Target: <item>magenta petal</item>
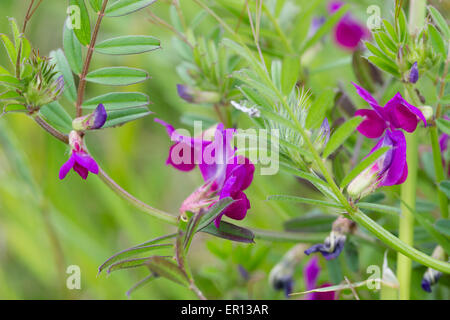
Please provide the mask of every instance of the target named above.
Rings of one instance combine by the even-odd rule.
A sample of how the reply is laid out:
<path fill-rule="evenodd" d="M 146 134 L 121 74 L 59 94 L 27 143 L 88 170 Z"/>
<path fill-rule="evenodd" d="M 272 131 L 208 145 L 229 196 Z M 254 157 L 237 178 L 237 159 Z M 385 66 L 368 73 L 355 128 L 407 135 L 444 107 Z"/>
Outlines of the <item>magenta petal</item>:
<path fill-rule="evenodd" d="M 397 93 L 394 97 L 387 102 L 384 108 L 385 112 L 388 116 L 392 127 L 395 129 L 403 129 L 408 132 L 413 132 L 416 128 L 419 120 L 422 120 L 426 127 L 427 124 L 426 120 L 423 114 L 419 109 L 414 106 L 410 104 L 402 97 L 400 93 Z"/>
<path fill-rule="evenodd" d="M 379 112 L 380 108 L 381 108 L 376 100 L 368 91 L 361 87 L 356 84 L 357 83 L 352 82 L 352 83 L 356 89 L 357 92 L 359 96 L 361 96 L 365 101 L 369 103 L 369 105 L 373 107 L 375 110 L 375 111 Z M 382 117 L 381 113 L 380 115 L 379 113 L 380 117 Z"/>
<path fill-rule="evenodd" d="M 232 197 L 235 201 L 224 210 L 224 213 L 226 216 L 235 220 L 241 220 L 245 218 L 247 212 L 250 207 L 250 203 L 247 197 L 244 192 L 240 191 L 235 193 Z"/>
<path fill-rule="evenodd" d="M 194 169 L 196 165 L 194 161 L 194 151 L 191 146 L 181 142 L 175 144 L 170 147 L 169 151 L 169 155 L 165 163 L 172 166 L 177 169 L 181 171 L 186 171 L 184 172 L 190 171 Z M 185 150 L 191 154 L 184 155 Z"/>
<path fill-rule="evenodd" d="M 61 180 L 65 178 L 70 170 L 71 170 L 75 163 L 75 159 L 72 154 L 66 163 L 63 164 L 60 169 L 59 174 L 59 179 Z"/>
<path fill-rule="evenodd" d="M 384 174 L 384 178 L 381 182 L 380 186 L 389 186 L 399 184 L 404 177 L 405 173 L 405 166 L 407 166 L 406 159 L 406 140 L 403 132 L 399 130 L 392 131 L 394 132 L 387 131 L 387 136 L 392 142 L 392 149 L 386 153 L 392 152 L 392 157 L 389 164 L 388 163 L 384 164 L 388 166 L 387 172 Z M 407 176 L 407 170 L 406 173 Z"/>
<path fill-rule="evenodd" d="M 355 112 L 355 116 L 361 116 L 365 118 L 357 128 L 360 133 L 369 138 L 377 138 L 382 135 L 386 128 L 386 124 L 384 120 L 379 116 L 377 112 L 367 109 L 360 109 Z"/>
<path fill-rule="evenodd" d="M 331 291 L 327 292 L 315 292 L 308 294 L 308 299 L 311 300 L 336 300 L 336 294 L 334 291 Z M 326 283 L 322 285 L 318 288 L 323 288 L 333 286 L 331 285 L 332 284 Z"/>
<path fill-rule="evenodd" d="M 316 288 L 317 280 L 319 276 L 321 269 L 318 262 L 318 257 L 314 255 L 308 262 L 305 266 L 303 270 L 303 272 L 306 288 L 307 291 L 312 290 Z"/>
<path fill-rule="evenodd" d="M 84 167 L 80 165 L 76 162 L 75 163 L 73 167 L 74 171 L 78 173 L 84 180 L 87 178 L 89 171 Z"/>
<path fill-rule="evenodd" d="M 364 27 L 357 21 L 352 18 L 348 15 L 346 15 L 338 22 L 334 30 L 334 36 L 336 43 L 345 48 L 351 50 L 355 50 L 359 45 L 361 40 L 366 37 L 366 31 Z"/>
<path fill-rule="evenodd" d="M 91 156 L 86 153 L 82 152 L 78 152 L 74 153 L 75 162 L 89 171 L 95 174 L 98 174 L 99 170 L 98 164 L 96 162 Z"/>

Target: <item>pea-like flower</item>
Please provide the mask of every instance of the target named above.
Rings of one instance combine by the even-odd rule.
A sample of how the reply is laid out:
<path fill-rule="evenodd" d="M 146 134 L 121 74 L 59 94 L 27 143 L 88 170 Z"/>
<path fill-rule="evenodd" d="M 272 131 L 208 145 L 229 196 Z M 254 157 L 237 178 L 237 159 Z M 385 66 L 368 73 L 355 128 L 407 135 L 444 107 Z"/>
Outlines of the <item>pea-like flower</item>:
<path fill-rule="evenodd" d="M 417 62 L 416 60 L 412 66 L 409 72 L 409 82 L 412 83 L 416 83 L 418 81 L 419 77 L 419 72 Z"/>
<path fill-rule="evenodd" d="M 376 100 L 369 92 L 353 83 L 358 93 L 364 100 L 368 102 L 372 109 L 360 109 L 355 112 L 355 116 L 362 116 L 364 119 L 357 128 L 360 133 L 369 138 L 377 138 L 383 135 L 386 129 L 402 129 L 410 133 L 414 131 L 421 120 L 426 127 L 427 122 L 425 117 L 420 109 L 410 104 L 398 92 L 394 97 L 388 101 L 384 107 L 381 107 Z"/>
<path fill-rule="evenodd" d="M 314 245 L 308 249 L 304 253 L 309 256 L 311 253 L 320 252 L 325 259 L 330 260 L 334 259 L 339 256 L 343 249 L 345 244 L 346 238 L 347 233 L 353 233 L 356 228 L 356 224 L 352 221 L 342 216 L 340 216 L 333 222 L 332 229 L 329 235 L 325 240 L 324 243 Z"/>
<path fill-rule="evenodd" d="M 349 50 L 354 51 L 360 46 L 361 40 L 369 38 L 370 34 L 367 28 L 361 23 L 354 18 L 353 18 L 351 14 L 347 13 L 340 20 L 336 25 L 334 29 L 334 39 L 337 44 L 343 48 Z M 330 1 L 328 8 L 329 13 L 331 14 L 337 11 L 344 3 L 340 1 Z"/>
<path fill-rule="evenodd" d="M 177 84 L 177 90 L 178 94 L 181 98 L 187 102 L 192 103 L 216 103 L 220 101 L 220 96 L 217 92 L 209 91 L 204 91 L 197 89 L 191 87 L 183 84 Z"/>
<path fill-rule="evenodd" d="M 424 274 L 421 282 L 421 286 L 423 290 L 430 293 L 432 291 L 431 287 L 436 284 L 438 283 L 438 281 L 443 274 L 443 273 L 437 270 L 430 268 L 428 268 Z M 441 246 L 437 246 L 434 250 L 432 256 L 434 258 L 440 260 L 445 260 L 445 258 L 446 254 Z"/>
<path fill-rule="evenodd" d="M 321 270 L 319 263 L 319 259 L 316 257 L 312 257 L 305 266 L 303 270 L 304 279 L 307 292 L 316 289 L 318 280 Z M 336 300 L 336 295 L 334 291 L 330 291 L 328 292 L 316 292 L 308 293 L 306 297 L 307 300 Z M 321 285 L 320 284 L 319 288 L 324 288 L 332 285 L 329 283 L 325 283 Z"/>
<path fill-rule="evenodd" d="M 60 169 L 59 175 L 59 179 L 63 180 L 71 169 L 72 169 L 79 174 L 81 178 L 86 179 L 89 173 L 90 172 L 94 174 L 99 174 L 99 169 L 98 165 L 94 159 L 83 149 L 83 142 L 78 132 L 72 130 L 69 135 L 69 142 L 71 149 L 71 154 L 69 159 Z"/>
<path fill-rule="evenodd" d="M 182 215 L 187 211 L 195 212 L 206 206 L 211 206 L 219 200 L 230 196 L 234 201 L 213 221 L 218 228 L 223 215 L 236 220 L 241 220 L 245 218 L 247 212 L 250 207 L 250 203 L 246 195 L 243 191 L 247 189 L 252 182 L 255 168 L 248 158 L 235 155 L 235 148 L 232 147 L 232 140 L 236 129 L 224 129 L 223 124 L 219 124 L 215 129 L 214 136 L 214 140 L 210 141 L 204 139 L 206 133 L 202 134 L 202 137 L 194 138 L 181 135 L 169 124 L 159 119 L 155 119 L 155 121 L 165 126 L 168 134 L 175 143 L 170 149 L 168 158 L 166 163 L 181 171 L 190 171 L 194 169 L 197 164 L 204 180 L 204 184 L 190 195 L 183 203 L 180 209 Z"/>
<path fill-rule="evenodd" d="M 406 158 L 406 140 L 403 132 L 399 130 L 395 130 L 393 131 L 387 130 L 385 135 L 381 138 L 375 146 L 370 152 L 368 156 L 377 150 L 384 147 L 389 147 L 389 149 L 372 164 L 362 172 L 348 185 L 347 190 L 348 194 L 355 200 L 359 199 L 369 194 L 378 188 L 384 186 L 389 186 L 401 184 L 405 181 L 408 175 L 408 168 Z"/>

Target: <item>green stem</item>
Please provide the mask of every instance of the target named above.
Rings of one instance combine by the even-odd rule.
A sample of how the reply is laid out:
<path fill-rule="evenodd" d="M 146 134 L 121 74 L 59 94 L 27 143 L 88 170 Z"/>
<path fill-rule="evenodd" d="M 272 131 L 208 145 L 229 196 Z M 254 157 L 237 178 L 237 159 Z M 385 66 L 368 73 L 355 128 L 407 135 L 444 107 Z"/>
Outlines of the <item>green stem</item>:
<path fill-rule="evenodd" d="M 418 160 L 418 139 L 417 132 L 406 135 L 407 150 L 406 155 L 408 167 L 408 177 L 401 187 L 401 214 L 399 218 L 399 239 L 405 243 L 411 246 L 413 245 L 414 235 L 414 214 L 416 199 L 417 178 Z M 399 253 L 397 259 L 397 275 L 400 285 L 400 299 L 404 300 L 408 300 L 410 295 L 411 267 L 412 261 L 404 255 Z"/>
<path fill-rule="evenodd" d="M 418 137 L 417 132 L 406 135 L 407 151 L 406 156 L 408 167 L 408 177 L 401 187 L 401 215 L 399 221 L 399 239 L 408 245 L 413 246 L 414 236 L 414 213 L 416 201 L 417 174 L 418 166 Z M 400 285 L 399 290 L 399 298 L 402 300 L 409 300 L 411 283 L 412 261 L 406 256 L 399 252 L 397 258 L 397 276 Z M 409 25 L 410 33 L 414 34 L 423 27 L 425 18 L 426 4 L 426 0 L 411 0 L 410 5 L 410 10 Z M 408 100 L 412 101 L 415 105 L 419 106 L 421 101 L 417 101 L 415 93 L 410 85 L 405 85 L 405 94 Z"/>

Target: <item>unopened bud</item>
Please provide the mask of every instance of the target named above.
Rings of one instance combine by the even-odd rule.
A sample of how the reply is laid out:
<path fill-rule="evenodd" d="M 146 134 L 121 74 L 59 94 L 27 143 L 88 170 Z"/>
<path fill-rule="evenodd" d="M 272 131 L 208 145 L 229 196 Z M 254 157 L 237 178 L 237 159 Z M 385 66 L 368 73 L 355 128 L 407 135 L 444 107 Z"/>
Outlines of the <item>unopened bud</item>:
<path fill-rule="evenodd" d="M 186 101 L 190 103 L 216 103 L 220 101 L 220 96 L 217 92 L 205 91 L 198 90 L 189 86 L 180 84 L 178 84 L 177 87 L 177 91 L 179 96 Z"/>
<path fill-rule="evenodd" d="M 417 63 L 418 62 L 414 62 L 414 63 L 411 68 L 409 72 L 409 82 L 412 83 L 416 83 L 418 81 L 419 77 L 419 73 Z"/>
<path fill-rule="evenodd" d="M 430 106 L 418 106 L 419 109 L 422 113 L 427 121 L 431 120 L 433 117 L 433 108 Z"/>
<path fill-rule="evenodd" d="M 95 110 L 91 114 L 81 117 L 77 118 L 73 120 L 72 125 L 73 129 L 78 131 L 93 130 L 99 129 L 103 127 L 107 119 L 107 113 L 105 108 L 103 104 L 99 104 Z"/>

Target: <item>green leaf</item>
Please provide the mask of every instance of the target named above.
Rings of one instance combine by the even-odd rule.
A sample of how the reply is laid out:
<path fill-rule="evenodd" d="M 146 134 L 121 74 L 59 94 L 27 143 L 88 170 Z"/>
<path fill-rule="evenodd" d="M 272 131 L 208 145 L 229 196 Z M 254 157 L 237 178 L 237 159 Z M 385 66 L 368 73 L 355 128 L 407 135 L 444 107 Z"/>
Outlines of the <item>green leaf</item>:
<path fill-rule="evenodd" d="M 41 107 L 39 112 L 44 119 L 53 126 L 61 130 L 66 133 L 70 132 L 72 129 L 72 119 L 63 107 L 56 101 Z"/>
<path fill-rule="evenodd" d="M 3 85 L 14 89 L 17 88 L 21 88 L 22 86 L 20 82 L 14 76 L 8 75 L 0 75 L 0 85 Z"/>
<path fill-rule="evenodd" d="M 214 224 L 210 224 L 201 231 L 215 236 L 233 241 L 247 243 L 254 243 L 254 236 L 253 232 L 245 228 L 241 227 L 235 225 L 222 220 L 220 224 L 219 228 L 216 228 Z"/>
<path fill-rule="evenodd" d="M 200 218 L 197 230 L 200 231 L 205 228 L 213 222 L 230 204 L 234 202 L 234 201 L 231 197 L 227 197 L 222 199 L 217 202 L 204 214 Z"/>
<path fill-rule="evenodd" d="M 91 38 L 90 17 L 84 0 L 69 0 L 69 5 L 77 7 L 80 9 L 72 12 L 74 14 L 69 17 L 73 17 L 72 23 L 74 32 L 80 43 L 86 46 L 90 44 Z M 80 21 L 77 21 L 78 17 Z M 79 12 L 79 17 L 77 15 Z M 79 23 L 79 25 L 76 24 Z"/>
<path fill-rule="evenodd" d="M 337 203 L 326 201 L 307 198 L 300 197 L 296 196 L 286 195 L 272 195 L 267 198 L 267 200 L 274 201 L 284 201 L 297 202 L 305 204 L 309 204 L 314 205 L 328 207 L 333 208 L 337 208 L 341 209 L 342 205 Z"/>
<path fill-rule="evenodd" d="M 117 17 L 126 15 L 140 10 L 150 5 L 156 1 L 157 0 L 118 0 L 109 6 L 106 11 L 106 16 L 111 17 Z"/>
<path fill-rule="evenodd" d="M 444 57 L 446 57 L 446 51 L 444 42 L 440 34 L 433 25 L 429 24 L 428 25 L 428 33 L 430 37 L 432 45 L 435 51 Z"/>
<path fill-rule="evenodd" d="M 150 77 L 146 71 L 139 69 L 124 67 L 109 67 L 95 70 L 87 74 L 86 80 L 90 82 L 106 85 L 125 86 L 142 82 L 148 79 Z"/>
<path fill-rule="evenodd" d="M 354 131 L 359 124 L 363 121 L 363 117 L 356 117 L 349 120 L 339 127 L 331 137 L 325 148 L 323 153 L 323 157 L 326 158 L 343 144 L 347 139 Z"/>
<path fill-rule="evenodd" d="M 377 56 L 369 56 L 368 59 L 371 63 L 378 67 L 379 69 L 391 74 L 396 77 L 400 77 L 400 74 L 396 65 L 389 60 L 383 59 Z"/>
<path fill-rule="evenodd" d="M 122 125 L 128 122 L 136 120 L 147 116 L 151 114 L 147 107 L 138 107 L 134 108 L 128 108 L 126 109 L 109 111 L 108 113 L 107 120 L 105 124 L 102 128 L 106 128 L 118 126 Z"/>
<path fill-rule="evenodd" d="M 166 258 L 160 257 L 155 256 L 148 259 L 146 264 L 151 271 L 159 276 L 166 278 L 174 282 L 182 285 L 186 287 L 189 283 L 188 279 L 186 275 L 173 260 L 170 260 Z"/>
<path fill-rule="evenodd" d="M 307 129 L 314 129 L 320 126 L 324 120 L 327 109 L 332 106 L 334 99 L 334 92 L 331 88 L 323 91 L 315 100 L 309 109 L 308 112 L 305 123 Z"/>
<path fill-rule="evenodd" d="M 127 296 L 130 297 L 132 293 L 154 280 L 158 278 L 158 277 L 153 274 L 151 274 L 138 282 L 131 287 L 126 293 Z"/>
<path fill-rule="evenodd" d="M 114 271 L 125 269 L 141 267 L 146 265 L 148 261 L 151 257 L 146 257 L 144 258 L 138 258 L 123 260 L 113 264 L 107 269 L 107 274 L 109 274 Z"/>
<path fill-rule="evenodd" d="M 383 19 L 383 24 L 390 37 L 394 42 L 398 42 L 400 40 L 397 37 L 397 35 L 395 29 L 387 20 Z"/>
<path fill-rule="evenodd" d="M 401 9 L 399 13 L 398 20 L 399 33 L 400 37 L 400 41 L 403 43 L 405 43 L 408 38 L 408 26 L 405 14 L 403 10 Z"/>
<path fill-rule="evenodd" d="M 448 219 L 440 219 L 435 222 L 435 228 L 444 235 L 448 237 L 450 237 L 450 220 Z"/>
<path fill-rule="evenodd" d="M 362 160 L 358 165 L 354 167 L 351 171 L 342 181 L 340 185 L 341 188 L 345 188 L 348 184 L 362 172 L 373 163 L 386 152 L 391 148 L 387 147 L 382 147 L 371 154 Z"/>
<path fill-rule="evenodd" d="M 75 35 L 73 29 L 68 28 L 67 21 L 64 25 L 63 38 L 63 46 L 65 55 L 70 66 L 73 72 L 77 74 L 81 74 L 83 61 L 82 60 L 82 52 L 81 45 L 79 41 Z"/>
<path fill-rule="evenodd" d="M 102 0 L 89 0 L 91 6 L 94 11 L 99 12 L 101 11 L 102 5 Z"/>
<path fill-rule="evenodd" d="M 359 255 L 358 250 L 354 242 L 350 240 L 348 240 L 345 245 L 344 248 L 344 255 L 346 263 L 349 268 L 352 272 L 358 272 L 359 268 Z"/>
<path fill-rule="evenodd" d="M 152 245 L 133 247 L 122 251 L 114 255 L 104 262 L 98 269 L 98 273 L 100 273 L 105 269 L 114 264 L 118 261 L 129 257 L 132 256 L 144 253 L 155 250 L 168 248 L 174 246 L 171 244 L 152 244 Z"/>
<path fill-rule="evenodd" d="M 149 98 L 146 94 L 135 92 L 115 92 L 113 93 L 109 93 L 99 96 L 93 98 L 88 100 L 83 103 L 83 108 L 88 109 L 95 109 L 98 105 L 102 103 L 105 107 L 106 110 L 114 110 L 148 106 L 150 102 Z"/>
<path fill-rule="evenodd" d="M 10 61 L 13 66 L 15 67 L 17 58 L 17 53 L 16 49 L 14 45 L 7 35 L 3 34 L 0 34 L 0 38 L 2 41 L 6 50 Z"/>
<path fill-rule="evenodd" d="M 160 40 L 154 37 L 150 36 L 122 36 L 103 41 L 97 44 L 95 48 L 96 51 L 103 54 L 114 55 L 126 55 L 143 53 L 161 48 L 160 45 Z"/>
<path fill-rule="evenodd" d="M 299 217 L 294 218 L 285 222 L 284 223 L 284 229 L 288 231 L 303 232 L 326 232 L 330 230 L 332 223 L 336 220 L 336 216 L 329 215 L 323 214 L 316 214 L 312 215 L 307 215 Z"/>
<path fill-rule="evenodd" d="M 446 181 L 441 181 L 439 185 L 439 189 L 446 194 L 449 199 L 450 197 L 450 180 L 444 180 Z"/>
<path fill-rule="evenodd" d="M 434 21 L 446 38 L 448 41 L 450 38 L 450 29 L 445 19 L 440 13 L 437 9 L 430 5 L 429 4 L 428 9 Z"/>
<path fill-rule="evenodd" d="M 383 32 L 379 32 L 377 33 L 380 39 L 383 43 L 392 53 L 396 54 L 398 49 L 397 46 L 389 36 Z"/>
<path fill-rule="evenodd" d="M 77 98 L 77 92 L 73 75 L 71 68 L 68 62 L 64 53 L 61 49 L 50 52 L 50 57 L 57 61 L 51 61 L 57 64 L 55 70 L 60 72 L 63 76 L 65 84 L 64 87 L 64 94 L 70 101 L 75 102 Z"/>

